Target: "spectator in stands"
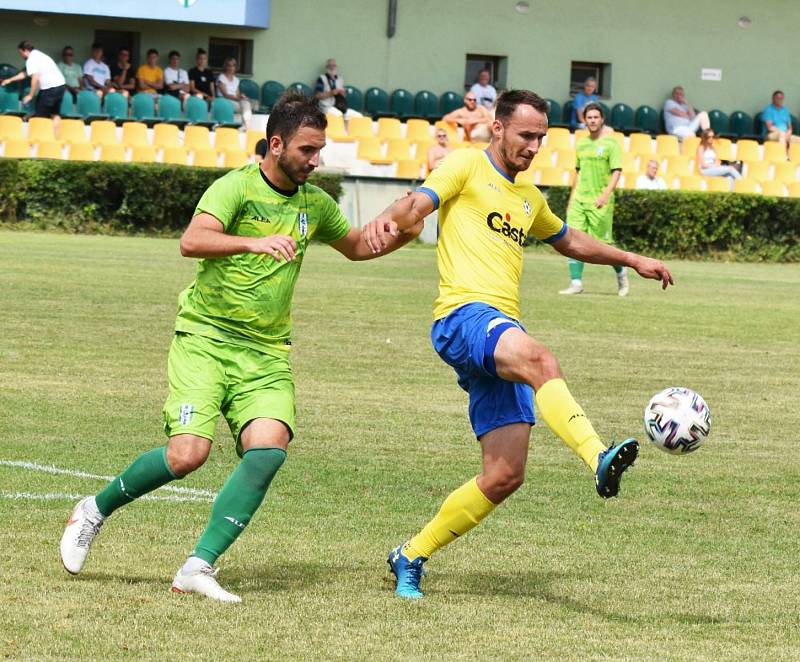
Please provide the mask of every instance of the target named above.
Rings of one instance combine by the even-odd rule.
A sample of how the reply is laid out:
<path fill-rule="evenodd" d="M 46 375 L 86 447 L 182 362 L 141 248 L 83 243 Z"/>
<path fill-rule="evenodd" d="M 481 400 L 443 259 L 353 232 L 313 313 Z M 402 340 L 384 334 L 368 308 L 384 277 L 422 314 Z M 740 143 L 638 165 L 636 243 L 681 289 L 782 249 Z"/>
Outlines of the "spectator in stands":
<path fill-rule="evenodd" d="M 74 51 L 72 46 L 65 46 L 62 51 L 62 61 L 57 65 L 65 80 L 66 90 L 70 92 L 73 98 L 73 102 L 77 100 L 77 93 L 80 91 L 83 74 L 83 70 L 81 66 L 73 61 Z"/>
<path fill-rule="evenodd" d="M 731 165 L 722 163 L 718 156 L 713 145 L 715 134 L 713 129 L 709 128 L 704 130 L 701 136 L 701 141 L 698 146 L 695 159 L 700 174 L 704 176 L 725 176 L 734 179 L 740 179 L 741 175 L 738 169 Z"/>
<path fill-rule="evenodd" d="M 348 107 L 345 88 L 342 78 L 338 74 L 338 67 L 335 58 L 329 58 L 325 64 L 325 70 L 316 81 L 315 90 L 315 97 L 321 111 L 326 114 L 339 115 L 349 119 L 363 114 Z"/>
<path fill-rule="evenodd" d="M 27 95 L 22 100 L 27 106 L 36 96 L 36 103 L 33 116 L 38 117 L 51 117 L 54 122 L 54 128 L 57 132 L 60 116 L 60 107 L 66 89 L 64 77 L 53 59 L 41 51 L 35 49 L 32 43 L 28 41 L 23 41 L 18 44 L 18 52 L 25 61 L 25 69 L 11 77 L 0 81 L 0 85 L 5 86 L 14 82 L 22 80 L 27 77 L 31 77 L 31 86 Z"/>
<path fill-rule="evenodd" d="M 95 92 L 101 99 L 111 88 L 111 73 L 109 68 L 103 59 L 103 48 L 101 44 L 97 43 L 93 43 L 91 47 L 91 57 L 87 60 L 83 66 L 83 75 L 84 89 Z"/>
<path fill-rule="evenodd" d="M 636 183 L 636 188 L 646 190 L 667 190 L 667 185 L 663 178 L 658 176 L 659 162 L 654 159 L 648 161 L 645 173 L 638 176 Z"/>
<path fill-rule="evenodd" d="M 585 80 L 583 90 L 578 92 L 574 98 L 571 119 L 571 126 L 573 129 L 580 128 L 586 128 L 584 116 L 584 109 L 587 104 L 598 102 L 598 97 L 596 93 L 597 83 L 595 77 L 589 77 Z"/>
<path fill-rule="evenodd" d="M 449 137 L 445 128 L 436 128 L 436 143 L 428 149 L 427 158 L 427 167 L 430 172 L 440 164 L 447 154 L 451 152 L 453 148 L 449 144 Z"/>
<path fill-rule="evenodd" d="M 269 148 L 269 143 L 264 137 L 255 144 L 254 149 L 255 163 L 261 163 L 265 159 Z"/>
<path fill-rule="evenodd" d="M 240 92 L 240 81 L 236 74 L 236 70 L 237 62 L 235 58 L 230 57 L 225 59 L 223 67 L 223 72 L 217 78 L 216 83 L 217 95 L 225 98 L 229 100 L 234 104 L 235 112 L 241 113 L 242 121 L 245 127 L 249 126 L 250 120 L 252 116 L 252 108 L 250 99 Z"/>
<path fill-rule="evenodd" d="M 208 58 L 207 52 L 203 48 L 198 48 L 196 55 L 196 66 L 189 70 L 188 74 L 190 83 L 190 93 L 199 98 L 203 98 L 210 103 L 213 99 L 215 95 L 215 85 L 212 71 L 207 68 Z"/>
<path fill-rule="evenodd" d="M 111 69 L 112 81 L 112 85 L 116 91 L 127 97 L 135 92 L 136 88 L 136 82 L 133 65 L 130 60 L 130 50 L 124 47 L 118 51 L 116 64 Z"/>
<path fill-rule="evenodd" d="M 464 96 L 464 106 L 449 113 L 443 117 L 444 122 L 460 124 L 464 130 L 465 140 L 487 142 L 491 140 L 491 125 L 493 117 L 491 112 L 477 103 L 477 96 L 470 91 Z"/>
<path fill-rule="evenodd" d="M 488 69 L 484 69 L 479 72 L 477 81 L 470 89 L 470 93 L 474 95 L 478 100 L 478 104 L 490 111 L 493 109 L 497 96 L 497 92 L 494 86 L 490 82 L 490 73 Z"/>
<path fill-rule="evenodd" d="M 168 56 L 168 67 L 164 69 L 164 82 L 166 93 L 180 99 L 183 107 L 186 98 L 190 95 L 190 87 L 188 74 L 186 70 L 180 68 L 180 53 L 174 49 Z"/>
<path fill-rule="evenodd" d="M 710 120 L 706 111 L 696 112 L 693 106 L 686 100 L 684 89 L 677 85 L 672 91 L 671 98 L 666 100 L 663 109 L 663 114 L 666 131 L 682 140 L 687 137 L 696 135 L 698 129 L 707 130 L 710 126 Z"/>
<path fill-rule="evenodd" d="M 164 73 L 162 69 L 159 65 L 159 53 L 155 48 L 147 50 L 146 63 L 139 66 L 136 73 L 137 84 L 139 91 L 150 94 L 156 97 L 163 92 L 164 86 Z"/>
<path fill-rule="evenodd" d="M 763 123 L 763 135 L 765 140 L 776 141 L 785 146 L 788 153 L 788 144 L 800 142 L 800 137 L 793 135 L 791 116 L 789 109 L 783 105 L 784 99 L 784 93 L 780 90 L 776 90 L 772 96 L 772 103 L 764 108 L 761 114 L 761 118 Z"/>

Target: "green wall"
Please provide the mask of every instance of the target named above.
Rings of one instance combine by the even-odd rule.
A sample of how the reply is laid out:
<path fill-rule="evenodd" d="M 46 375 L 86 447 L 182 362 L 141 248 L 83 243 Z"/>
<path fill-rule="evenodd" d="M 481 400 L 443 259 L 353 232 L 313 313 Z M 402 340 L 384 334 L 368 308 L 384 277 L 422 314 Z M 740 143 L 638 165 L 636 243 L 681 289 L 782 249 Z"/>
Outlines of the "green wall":
<path fill-rule="evenodd" d="M 183 52 L 185 65 L 198 45 L 206 45 L 208 35 L 255 39 L 254 78 L 259 81 L 274 79 L 287 83 L 297 80 L 311 83 L 321 71 L 321 63 L 329 56 L 337 57 L 344 80 L 363 89 L 373 84 L 386 88 L 429 89 L 437 93 L 461 89 L 466 52 L 508 56 L 508 85 L 530 88 L 562 102 L 567 96 L 571 60 L 603 61 L 612 63 L 611 101 L 660 106 L 674 84 L 683 84 L 690 100 L 698 107 L 756 111 L 768 103 L 773 89 L 783 88 L 792 111 L 800 112 L 800 89 L 793 85 L 796 75 L 796 27 L 800 22 L 800 4 L 794 0 L 763 0 L 757 4 L 743 0 L 601 0 L 592 4 L 581 0 L 528 0 L 532 11 L 522 16 L 513 9 L 516 0 L 399 0 L 396 37 L 386 38 L 386 0 L 273 0 L 270 30 L 240 30 L 207 26 L 50 15 L 50 25 L 37 28 L 28 12 L 0 12 L 0 61 L 19 62 L 14 45 L 24 37 L 54 54 L 68 41 L 81 53 L 81 44 L 90 44 L 94 28 L 140 30 L 142 49 L 154 46 L 164 52 L 174 47 Z M 722 68 L 722 82 L 700 81 L 700 67 Z M 736 23 L 741 15 L 748 15 L 753 25 L 744 31 Z"/>

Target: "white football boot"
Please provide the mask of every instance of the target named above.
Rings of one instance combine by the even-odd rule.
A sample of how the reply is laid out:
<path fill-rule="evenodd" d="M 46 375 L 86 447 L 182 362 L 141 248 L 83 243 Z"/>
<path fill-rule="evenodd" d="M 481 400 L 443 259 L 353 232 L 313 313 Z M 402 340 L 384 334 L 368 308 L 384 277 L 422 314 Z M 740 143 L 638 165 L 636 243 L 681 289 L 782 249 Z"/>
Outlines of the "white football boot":
<path fill-rule="evenodd" d="M 85 498 L 78 502 L 68 519 L 60 544 L 60 553 L 64 568 L 71 574 L 78 574 L 84 565 L 91 545 L 106 519 L 98 512 L 93 496 Z"/>
<path fill-rule="evenodd" d="M 583 286 L 581 281 L 572 281 L 569 287 L 559 291 L 559 294 L 566 295 L 572 295 L 579 294 L 583 293 Z"/>
<path fill-rule="evenodd" d="M 624 269 L 620 274 L 617 275 L 618 291 L 618 296 L 623 297 L 627 296 L 629 292 L 629 281 L 627 273 Z"/>
<path fill-rule="evenodd" d="M 175 575 L 170 591 L 177 593 L 198 593 L 212 599 L 223 602 L 241 603 L 240 597 L 223 589 L 215 579 L 219 569 L 215 569 L 207 564 L 195 571 L 184 571 L 182 567 Z"/>

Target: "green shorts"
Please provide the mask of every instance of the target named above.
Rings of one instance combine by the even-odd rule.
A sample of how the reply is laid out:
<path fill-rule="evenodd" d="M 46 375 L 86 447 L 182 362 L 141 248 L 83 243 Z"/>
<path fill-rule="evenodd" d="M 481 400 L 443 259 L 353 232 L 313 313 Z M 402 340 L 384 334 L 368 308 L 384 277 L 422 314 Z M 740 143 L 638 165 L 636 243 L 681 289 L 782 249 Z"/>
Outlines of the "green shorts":
<path fill-rule="evenodd" d="M 593 201 L 589 202 L 573 199 L 567 211 L 567 225 L 585 232 L 594 238 L 606 243 L 613 243 L 613 222 L 614 204 L 611 202 L 598 209 Z"/>
<path fill-rule="evenodd" d="M 169 437 L 180 434 L 193 434 L 213 441 L 218 415 L 223 414 L 237 443 L 237 452 L 241 453 L 240 433 L 247 423 L 257 418 L 269 418 L 281 421 L 289 428 L 290 436 L 294 436 L 295 420 L 295 402 L 294 385 L 288 354 L 285 350 L 265 348 L 264 352 L 192 334 L 177 332 L 171 346 L 168 359 L 169 395 L 163 409 L 165 432 Z"/>

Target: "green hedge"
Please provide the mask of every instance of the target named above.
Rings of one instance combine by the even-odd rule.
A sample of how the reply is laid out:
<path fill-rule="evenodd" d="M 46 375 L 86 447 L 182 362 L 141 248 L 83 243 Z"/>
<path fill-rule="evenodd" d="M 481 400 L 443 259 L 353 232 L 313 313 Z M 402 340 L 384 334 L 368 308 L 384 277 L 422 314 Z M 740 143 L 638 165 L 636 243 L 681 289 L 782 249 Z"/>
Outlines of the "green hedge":
<path fill-rule="evenodd" d="M 747 194 L 620 190 L 615 195 L 614 235 L 618 245 L 624 249 L 667 257 L 691 258 L 713 256 L 733 259 L 800 262 L 800 199 L 775 197 Z M 566 186 L 547 189 L 548 202 L 555 213 L 565 219 L 569 190 Z"/>
<path fill-rule="evenodd" d="M 207 187 L 215 180 L 225 174 L 226 169 L 147 164 L 0 159 L 0 221 L 18 227 L 59 228 L 75 232 L 112 232 L 162 234 L 174 234 L 183 230 L 191 218 L 197 202 Z M 310 181 L 324 189 L 338 200 L 341 194 L 341 177 L 337 175 L 314 173 Z"/>

